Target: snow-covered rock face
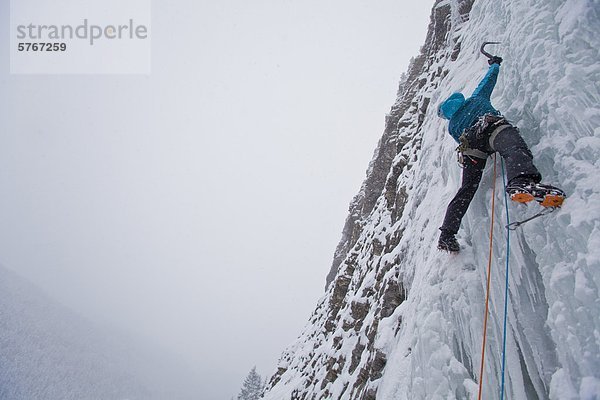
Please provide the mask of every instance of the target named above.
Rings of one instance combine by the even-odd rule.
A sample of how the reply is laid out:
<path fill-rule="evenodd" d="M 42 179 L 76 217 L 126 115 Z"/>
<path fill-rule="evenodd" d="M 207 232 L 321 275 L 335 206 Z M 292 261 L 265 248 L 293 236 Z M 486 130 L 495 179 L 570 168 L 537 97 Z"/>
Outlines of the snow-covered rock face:
<path fill-rule="evenodd" d="M 435 247 L 446 206 L 460 184 L 460 169 L 455 161 L 454 142 L 446 132 L 446 122 L 436 116 L 436 106 L 455 90 L 469 95 L 487 70 L 487 62 L 478 51 L 482 41 L 499 40 L 503 43 L 492 50 L 505 59 L 492 100 L 495 106 L 518 127 L 531 148 L 545 182 L 564 188 L 569 197 L 562 210 L 524 226 L 510 236 L 508 324 L 506 343 L 506 399 L 600 399 L 600 186 L 596 178 L 600 165 L 600 3 L 596 0 L 526 0 L 503 2 L 488 0 L 438 0 L 434 6 L 426 42 L 401 83 L 398 99 L 387 118 L 387 126 L 370 165 L 365 183 L 351 204 L 350 211 L 328 280 L 327 290 L 297 342 L 285 351 L 265 393 L 265 399 L 455 399 L 478 398 L 490 224 L 493 211 L 495 216 L 488 329 L 483 382 L 483 399 L 500 398 L 507 239 L 504 224 L 506 219 L 500 161 L 496 170 L 497 189 L 493 192 L 493 158 L 489 159 L 484 178 L 457 237 L 464 248 L 458 256 L 438 252 Z M 515 221 L 539 211 L 538 205 L 508 204 L 510 218 Z M 491 211 L 491 197 L 495 196 L 496 210 Z"/>

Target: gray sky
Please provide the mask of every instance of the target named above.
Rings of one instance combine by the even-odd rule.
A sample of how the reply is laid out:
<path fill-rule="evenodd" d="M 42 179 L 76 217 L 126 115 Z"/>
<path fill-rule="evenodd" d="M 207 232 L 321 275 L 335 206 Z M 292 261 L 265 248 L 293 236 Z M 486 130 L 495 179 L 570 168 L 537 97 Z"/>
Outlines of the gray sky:
<path fill-rule="evenodd" d="M 152 72 L 151 76 L 103 75 L 9 75 L 8 60 L 1 64 L 0 89 L 0 262 L 36 283 L 54 297 L 92 319 L 122 327 L 181 354 L 200 369 L 212 371 L 216 398 L 227 399 L 236 394 L 246 373 L 256 364 L 261 375 L 271 374 L 281 351 L 297 337 L 321 294 L 350 200 L 359 188 L 395 96 L 399 77 L 424 41 L 431 3 L 402 0 L 360 1 L 233 0 L 214 2 L 181 1 L 152 3 Z M 8 2 L 2 2 L 0 11 L 4 21 L 8 20 Z M 0 51 L 9 54 L 5 28 Z"/>

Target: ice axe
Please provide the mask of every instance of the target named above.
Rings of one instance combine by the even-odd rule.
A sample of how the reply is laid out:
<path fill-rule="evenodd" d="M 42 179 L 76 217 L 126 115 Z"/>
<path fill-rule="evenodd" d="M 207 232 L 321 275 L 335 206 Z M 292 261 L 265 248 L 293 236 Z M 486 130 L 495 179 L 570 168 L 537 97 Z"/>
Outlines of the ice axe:
<path fill-rule="evenodd" d="M 494 57 L 494 56 L 489 53 L 485 51 L 485 47 L 490 44 L 499 44 L 502 42 L 484 42 L 481 47 L 480 49 L 481 53 L 490 59 Z"/>

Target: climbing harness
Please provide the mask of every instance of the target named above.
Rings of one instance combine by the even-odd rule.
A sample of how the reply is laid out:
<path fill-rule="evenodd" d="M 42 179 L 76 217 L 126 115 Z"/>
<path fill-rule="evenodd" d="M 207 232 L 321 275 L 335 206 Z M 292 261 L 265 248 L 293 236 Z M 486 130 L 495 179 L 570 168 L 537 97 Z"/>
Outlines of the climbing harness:
<path fill-rule="evenodd" d="M 461 167 L 465 167 L 466 158 L 468 158 L 473 162 L 477 162 L 472 158 L 487 159 L 495 150 L 493 144 L 497 136 L 503 131 L 508 128 L 513 127 L 503 116 L 492 114 L 485 114 L 478 119 L 472 126 L 463 132 L 459 138 L 459 145 L 456 149 L 457 153 L 457 160 Z"/>
<path fill-rule="evenodd" d="M 473 163 L 473 157 L 486 160 L 489 154 L 480 150 L 471 148 L 465 132 L 459 137 L 460 143 L 456 149 L 457 153 L 457 161 L 463 169 L 465 166 L 465 158 L 469 158 Z"/>

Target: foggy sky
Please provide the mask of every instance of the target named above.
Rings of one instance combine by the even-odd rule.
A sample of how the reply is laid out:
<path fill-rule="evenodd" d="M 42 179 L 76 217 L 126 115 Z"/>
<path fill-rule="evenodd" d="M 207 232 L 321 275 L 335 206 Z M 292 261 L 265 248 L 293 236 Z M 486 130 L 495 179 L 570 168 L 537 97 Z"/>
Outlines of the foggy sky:
<path fill-rule="evenodd" d="M 8 0 L 0 6 L 4 29 L 0 46 L 4 56 L 0 84 L 0 262 L 45 289 L 52 296 L 91 319 L 119 327 L 181 355 L 216 384 L 206 392 L 218 400 L 235 396 L 245 375 L 255 364 L 262 375 L 271 375 L 281 351 L 296 338 L 321 295 L 349 203 L 358 190 L 396 94 L 398 81 L 424 40 L 431 3 L 408 1 L 241 1 L 198 2 L 182 0 L 152 4 L 152 75 L 10 75 L 8 65 Z"/>

